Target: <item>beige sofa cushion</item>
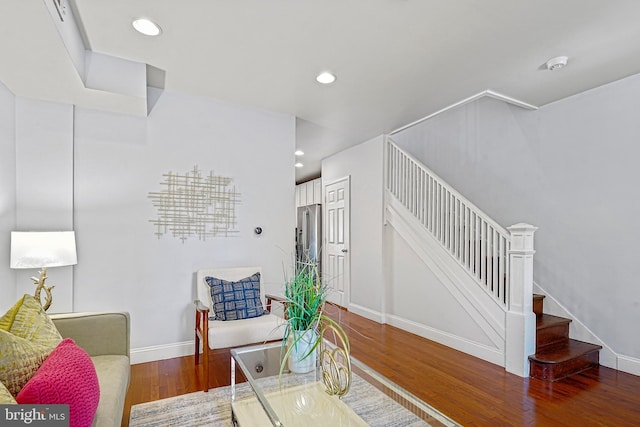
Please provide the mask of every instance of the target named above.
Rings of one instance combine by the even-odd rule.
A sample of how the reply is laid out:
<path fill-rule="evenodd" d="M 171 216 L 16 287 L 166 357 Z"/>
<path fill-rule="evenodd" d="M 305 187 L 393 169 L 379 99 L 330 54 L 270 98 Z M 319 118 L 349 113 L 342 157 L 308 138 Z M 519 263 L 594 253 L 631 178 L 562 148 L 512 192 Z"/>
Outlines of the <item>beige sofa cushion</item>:
<path fill-rule="evenodd" d="M 125 398 L 127 393 L 130 377 L 130 362 L 128 356 L 118 355 L 102 355 L 92 357 L 93 362 L 98 376 L 98 380 L 100 388 L 100 404 L 94 418 L 93 427 L 102 427 L 119 425 L 122 418 Z"/>
<path fill-rule="evenodd" d="M 114 354 L 130 356 L 130 334 L 129 325 L 130 321 L 128 313 L 122 312 L 90 312 L 86 313 L 79 312 L 75 313 L 57 314 L 51 316 L 62 337 L 70 337 L 91 356 Z"/>

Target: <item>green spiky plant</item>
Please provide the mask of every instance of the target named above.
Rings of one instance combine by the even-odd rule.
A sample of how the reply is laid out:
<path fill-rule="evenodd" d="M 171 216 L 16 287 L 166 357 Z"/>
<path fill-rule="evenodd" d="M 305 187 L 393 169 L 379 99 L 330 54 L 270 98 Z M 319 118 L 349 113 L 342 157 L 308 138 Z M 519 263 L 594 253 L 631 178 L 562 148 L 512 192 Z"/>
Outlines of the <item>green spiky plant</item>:
<path fill-rule="evenodd" d="M 285 284 L 285 305 L 284 312 L 286 321 L 282 347 L 283 354 L 281 358 L 280 375 L 283 373 L 288 359 L 303 337 L 304 332 L 312 330 L 316 333 L 310 349 L 302 358 L 304 360 L 319 348 L 323 338 L 321 332 L 324 326 L 331 325 L 333 331 L 339 335 L 339 339 L 344 343 L 349 351 L 348 337 L 340 325 L 325 314 L 325 306 L 329 289 L 320 279 L 317 266 L 310 262 L 299 264 L 298 272 L 289 280 Z"/>

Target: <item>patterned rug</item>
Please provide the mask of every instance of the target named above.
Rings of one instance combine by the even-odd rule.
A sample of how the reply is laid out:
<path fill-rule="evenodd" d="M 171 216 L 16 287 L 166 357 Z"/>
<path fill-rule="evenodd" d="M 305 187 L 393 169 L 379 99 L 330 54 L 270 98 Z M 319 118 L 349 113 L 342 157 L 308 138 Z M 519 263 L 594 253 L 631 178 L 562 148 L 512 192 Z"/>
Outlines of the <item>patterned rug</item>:
<path fill-rule="evenodd" d="M 161 400 L 135 405 L 131 409 L 129 427 L 183 427 L 218 426 L 231 427 L 231 399 L 230 386 L 211 389 L 207 394 L 201 391 Z M 372 426 L 387 427 L 412 427 L 436 425 L 443 425 L 438 422 L 430 424 L 418 417 L 362 379 L 354 375 L 350 391 L 343 399 L 366 423 Z M 252 392 L 246 382 L 236 386 L 237 399 L 251 396 Z"/>

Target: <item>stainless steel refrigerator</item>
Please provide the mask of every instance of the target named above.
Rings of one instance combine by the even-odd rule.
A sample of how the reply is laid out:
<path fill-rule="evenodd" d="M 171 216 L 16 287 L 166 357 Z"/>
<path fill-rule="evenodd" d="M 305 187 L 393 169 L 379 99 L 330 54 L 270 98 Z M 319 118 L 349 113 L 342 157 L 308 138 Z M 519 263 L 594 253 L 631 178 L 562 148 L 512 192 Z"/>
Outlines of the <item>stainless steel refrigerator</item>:
<path fill-rule="evenodd" d="M 317 266 L 318 273 L 320 273 L 322 236 L 322 225 L 321 214 L 322 210 L 320 204 L 316 204 L 300 207 L 298 207 L 297 212 L 296 245 L 296 249 L 297 269 L 304 267 L 304 264 L 311 262 Z"/>

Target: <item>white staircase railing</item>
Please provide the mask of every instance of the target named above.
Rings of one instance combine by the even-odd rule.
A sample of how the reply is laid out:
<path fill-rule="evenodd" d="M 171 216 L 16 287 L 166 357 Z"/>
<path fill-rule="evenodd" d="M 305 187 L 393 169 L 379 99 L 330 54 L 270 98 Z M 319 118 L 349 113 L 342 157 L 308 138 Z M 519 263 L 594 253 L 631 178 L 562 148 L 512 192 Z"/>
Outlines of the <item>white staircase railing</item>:
<path fill-rule="evenodd" d="M 532 311 L 533 287 L 533 239 L 536 227 L 528 224 L 516 224 L 504 229 L 430 170 L 387 138 L 385 144 L 385 192 L 402 204 L 462 267 L 477 284 L 505 311 L 504 324 L 504 365 L 507 371 L 525 377 L 529 375 L 528 355 L 535 353 L 535 316 Z"/>
<path fill-rule="evenodd" d="M 506 308 L 508 300 L 510 233 L 495 222 L 474 205 L 422 164 L 391 141 L 387 139 L 386 150 L 386 168 L 385 185 L 390 194 L 405 206 L 442 245 L 493 298 Z"/>
<path fill-rule="evenodd" d="M 504 229 L 430 170 L 387 138 L 385 145 L 385 186 L 388 197 L 393 197 L 406 208 L 485 292 L 505 310 L 504 325 L 504 365 L 507 371 L 523 377 L 529 376 L 529 355 L 535 353 L 536 321 L 533 311 L 533 236 L 537 227 L 527 224 L 516 224 L 509 227 L 509 231 Z"/>

